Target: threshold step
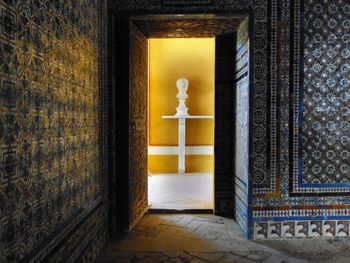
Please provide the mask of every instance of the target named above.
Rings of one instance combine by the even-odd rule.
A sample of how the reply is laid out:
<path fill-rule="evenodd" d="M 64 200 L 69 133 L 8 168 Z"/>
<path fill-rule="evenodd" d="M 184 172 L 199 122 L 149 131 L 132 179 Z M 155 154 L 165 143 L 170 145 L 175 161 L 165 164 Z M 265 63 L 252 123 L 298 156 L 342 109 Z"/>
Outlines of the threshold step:
<path fill-rule="evenodd" d="M 213 209 L 175 209 L 157 208 L 149 208 L 148 211 L 148 213 L 153 214 L 212 214 L 214 213 Z"/>

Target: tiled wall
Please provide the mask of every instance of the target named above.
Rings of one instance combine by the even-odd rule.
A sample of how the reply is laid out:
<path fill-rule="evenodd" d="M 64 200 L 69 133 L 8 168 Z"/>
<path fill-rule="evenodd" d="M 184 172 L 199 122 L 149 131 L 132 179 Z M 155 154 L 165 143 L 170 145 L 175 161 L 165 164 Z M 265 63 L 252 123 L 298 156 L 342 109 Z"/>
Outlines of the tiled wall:
<path fill-rule="evenodd" d="M 131 52 L 130 73 L 132 77 L 130 79 L 129 101 L 130 105 L 129 112 L 129 161 L 129 183 L 128 187 L 129 197 L 129 228 L 133 227 L 143 215 L 146 211 L 148 207 L 147 184 L 147 174 L 148 176 L 147 159 L 148 136 L 147 127 L 148 109 L 147 105 L 148 99 L 148 40 L 140 31 L 137 27 L 132 24 L 130 34 L 130 48 Z"/>
<path fill-rule="evenodd" d="M 307 0 L 305 4 L 305 34 L 304 51 L 304 89 L 301 95 L 303 99 L 303 122 L 302 133 L 303 159 L 302 184 L 311 188 L 318 188 L 328 184 L 329 187 L 349 187 L 350 179 L 350 109 L 349 105 L 350 99 L 350 3 L 335 1 L 334 3 L 318 2 Z"/>
<path fill-rule="evenodd" d="M 249 63 L 249 49 L 248 26 L 248 19 L 246 19 L 240 26 L 237 31 L 236 52 L 236 70 L 235 101 L 235 143 L 234 147 L 235 151 L 235 209 L 236 220 L 247 235 L 249 227 L 248 223 L 249 213 L 249 200 L 248 196 L 249 190 L 249 136 L 247 132 L 249 129 Z"/>
<path fill-rule="evenodd" d="M 99 4 L 98 0 L 84 1 L 72 1 L 66 0 L 54 1 L 44 0 L 36 1 L 6 0 L 0 2 L 0 261 L 48 262 L 48 258 L 69 259 L 78 260 L 83 257 L 90 260 L 95 257 L 105 240 L 105 213 L 101 203 L 100 125 L 99 114 L 99 48 L 98 44 L 99 28 Z"/>
<path fill-rule="evenodd" d="M 255 199 L 256 209 L 253 214 L 255 221 L 255 238 L 301 237 L 340 237 L 349 236 L 349 226 L 350 212 L 347 205 L 349 201 L 349 147 L 350 143 L 349 124 L 349 110 L 348 106 L 350 82 L 349 78 L 350 66 L 349 62 L 350 52 L 350 3 L 343 1 L 308 0 L 295 2 L 293 8 L 296 27 L 290 36 L 290 41 L 294 41 L 293 56 L 294 83 L 292 96 L 293 100 L 293 111 L 289 112 L 294 123 L 290 129 L 290 149 L 289 170 L 281 176 L 280 187 L 280 195 Z M 281 150 L 287 149 L 282 143 Z"/>

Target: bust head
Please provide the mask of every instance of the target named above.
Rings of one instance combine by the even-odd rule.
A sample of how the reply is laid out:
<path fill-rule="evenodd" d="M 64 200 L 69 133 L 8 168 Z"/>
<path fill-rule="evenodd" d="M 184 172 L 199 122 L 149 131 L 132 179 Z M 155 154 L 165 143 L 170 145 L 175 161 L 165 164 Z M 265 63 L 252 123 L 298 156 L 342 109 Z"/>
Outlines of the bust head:
<path fill-rule="evenodd" d="M 188 87 L 189 81 L 185 78 L 182 78 L 178 79 L 176 83 L 177 87 L 178 88 L 180 93 L 186 93 Z"/>

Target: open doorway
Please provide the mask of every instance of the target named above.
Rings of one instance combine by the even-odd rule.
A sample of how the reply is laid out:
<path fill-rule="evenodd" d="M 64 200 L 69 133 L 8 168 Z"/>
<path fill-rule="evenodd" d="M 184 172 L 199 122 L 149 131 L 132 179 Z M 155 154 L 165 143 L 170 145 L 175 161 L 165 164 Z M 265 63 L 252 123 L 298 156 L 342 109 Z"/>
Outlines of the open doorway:
<path fill-rule="evenodd" d="M 198 210 L 213 211 L 214 173 L 214 96 L 215 74 L 215 38 L 185 38 L 152 38 L 148 39 L 149 49 L 149 98 L 148 105 L 149 109 L 148 118 L 149 127 L 148 132 L 149 143 L 148 150 L 148 201 L 150 209 Z M 176 86 L 182 81 L 188 81 L 186 89 L 182 94 Z M 181 32 L 184 28 L 177 28 L 175 32 Z M 183 106 L 179 101 L 183 99 Z"/>
<path fill-rule="evenodd" d="M 250 99 L 251 95 L 250 54 L 249 36 L 248 32 L 249 20 L 245 14 L 236 16 L 184 14 L 181 15 L 158 15 L 132 16 L 115 21 L 112 42 L 117 43 L 111 55 L 114 59 L 110 67 L 115 76 L 111 81 L 111 85 L 114 89 L 114 97 L 116 122 L 116 145 L 117 149 L 115 158 L 117 175 L 116 180 L 117 191 L 119 225 L 124 229 L 131 229 L 149 208 L 148 191 L 148 171 L 152 164 L 152 157 L 149 153 L 149 139 L 153 139 L 149 135 L 149 110 L 150 50 L 150 39 L 154 38 L 161 39 L 193 39 L 209 38 L 214 41 L 214 99 L 214 108 L 212 112 L 191 112 L 192 108 L 188 109 L 190 114 L 208 114 L 216 119 L 206 120 L 212 123 L 214 137 L 211 142 L 205 142 L 200 146 L 211 147 L 212 151 L 208 154 L 196 154 L 205 156 L 199 161 L 200 165 L 209 157 L 208 166 L 200 166 L 210 172 L 210 155 L 213 159 L 212 164 L 215 170 L 211 173 L 212 185 L 212 196 L 211 208 L 215 214 L 228 214 L 235 217 L 246 233 L 249 217 L 249 146 Z M 175 114 L 176 100 L 176 81 L 172 80 L 169 85 L 174 94 L 174 101 L 168 111 L 158 114 L 171 115 Z M 176 127 L 170 133 L 177 133 L 177 122 L 173 120 L 166 120 Z M 188 121 L 194 130 L 199 126 L 196 122 L 204 120 Z M 190 78 L 189 89 L 199 87 Z M 173 172 L 180 171 L 175 162 L 168 166 L 175 166 Z M 190 165 L 184 172 L 191 172 Z M 187 77 L 185 73 L 176 77 Z M 175 140 L 172 144 L 177 144 L 177 134 Z M 175 155 L 169 158 L 177 157 L 175 148 Z M 204 137 L 196 136 L 197 140 Z M 177 145 L 167 145 L 172 148 Z M 203 103 L 203 99 L 198 102 Z"/>

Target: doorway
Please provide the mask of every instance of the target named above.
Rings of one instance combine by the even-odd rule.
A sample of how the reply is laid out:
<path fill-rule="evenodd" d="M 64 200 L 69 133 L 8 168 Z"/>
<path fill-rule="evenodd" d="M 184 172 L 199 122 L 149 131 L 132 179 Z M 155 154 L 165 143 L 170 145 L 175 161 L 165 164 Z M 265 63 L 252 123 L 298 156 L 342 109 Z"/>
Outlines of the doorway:
<path fill-rule="evenodd" d="M 213 204 L 214 140 L 214 122 L 215 38 L 167 38 L 149 38 L 149 80 L 148 121 L 149 125 L 148 132 L 148 200 L 149 208 L 154 212 L 165 211 L 194 211 L 212 213 Z M 188 85 L 186 91 L 180 94 L 176 85 L 183 80 Z M 178 96 L 183 96 L 184 104 L 181 106 Z M 176 32 L 185 30 L 179 27 Z"/>
<path fill-rule="evenodd" d="M 112 48 L 110 70 L 114 76 L 110 82 L 113 92 L 112 100 L 115 106 L 113 114 L 115 118 L 115 155 L 113 159 L 116 171 L 117 217 L 117 225 L 123 230 L 132 228 L 148 209 L 148 123 L 149 47 L 149 38 L 180 38 L 215 38 L 215 107 L 214 138 L 213 213 L 218 214 L 228 214 L 236 217 L 242 228 L 247 226 L 247 221 L 249 216 L 248 195 L 249 174 L 248 170 L 249 160 L 250 78 L 250 52 L 248 28 L 249 20 L 245 14 L 235 16 L 182 14 L 180 15 L 158 15 L 128 16 L 114 22 L 114 32 L 111 43 L 119 43 Z"/>

